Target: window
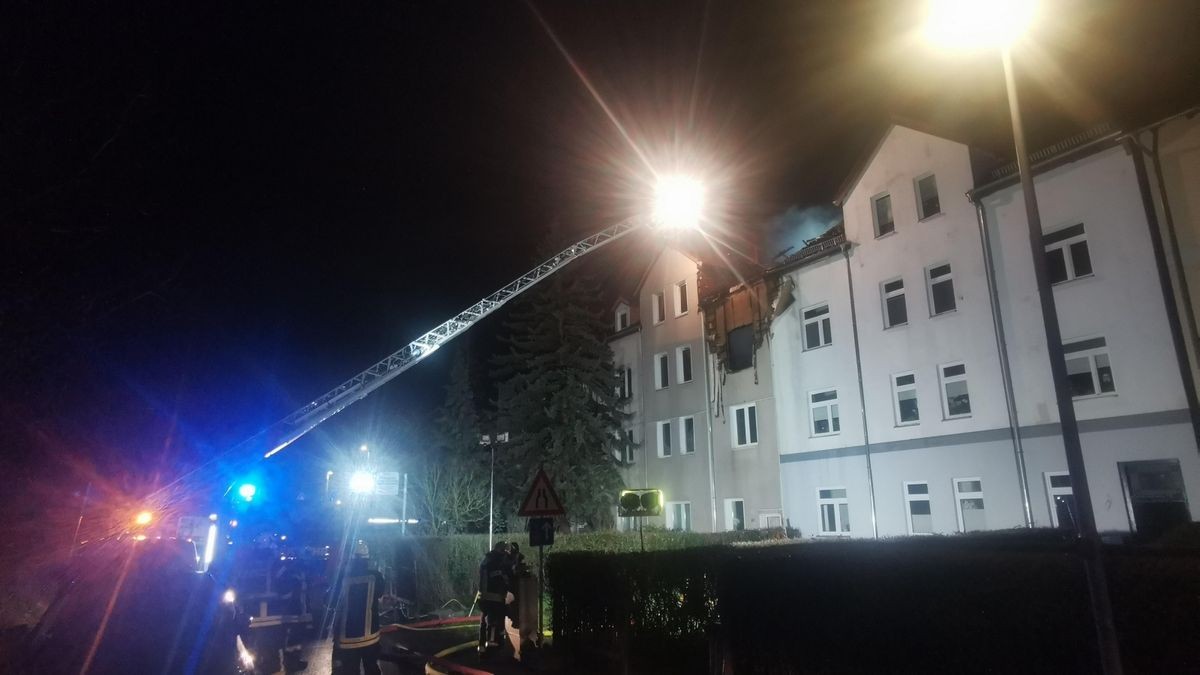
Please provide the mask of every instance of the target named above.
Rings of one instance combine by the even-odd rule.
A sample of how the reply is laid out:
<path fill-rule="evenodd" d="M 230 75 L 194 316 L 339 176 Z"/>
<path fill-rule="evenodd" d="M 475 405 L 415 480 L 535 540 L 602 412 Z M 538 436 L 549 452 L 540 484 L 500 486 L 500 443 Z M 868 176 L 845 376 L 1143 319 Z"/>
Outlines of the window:
<path fill-rule="evenodd" d="M 665 319 L 665 301 L 663 292 L 652 294 L 652 301 L 653 323 L 656 324 L 662 323 Z"/>
<path fill-rule="evenodd" d="M 892 376 L 892 387 L 894 403 L 894 411 L 897 426 L 919 423 L 919 411 L 914 372 L 896 374 Z"/>
<path fill-rule="evenodd" d="M 690 454 L 695 452 L 695 420 L 693 416 L 680 417 L 680 424 L 682 437 L 681 454 Z"/>
<path fill-rule="evenodd" d="M 986 519 L 984 499 L 981 478 L 957 478 L 953 480 L 959 529 L 962 532 L 972 532 L 986 529 Z"/>
<path fill-rule="evenodd" d="M 918 201 L 918 211 L 919 219 L 923 220 L 941 213 L 938 191 L 935 177 L 932 173 L 916 179 L 916 190 Z"/>
<path fill-rule="evenodd" d="M 669 384 L 669 359 L 668 354 L 664 353 L 655 354 L 655 388 L 659 390 L 667 388 Z"/>
<path fill-rule="evenodd" d="M 631 398 L 632 394 L 632 368 L 626 367 L 617 372 L 618 382 L 616 389 L 616 394 L 619 399 L 624 400 Z"/>
<path fill-rule="evenodd" d="M 1077 224 L 1042 236 L 1045 249 L 1048 279 L 1051 284 L 1059 283 L 1082 277 L 1091 275 L 1093 272 L 1089 249 L 1083 224 Z"/>
<path fill-rule="evenodd" d="M 687 314 L 688 310 L 688 294 L 686 281 L 677 283 L 674 287 L 675 317 L 681 316 Z"/>
<path fill-rule="evenodd" d="M 895 231 L 895 227 L 890 194 L 885 193 L 872 198 L 872 210 L 875 228 L 875 236 L 880 237 Z"/>
<path fill-rule="evenodd" d="M 939 372 L 943 394 L 943 412 L 946 419 L 965 417 L 971 415 L 971 406 L 967 383 L 965 364 L 959 363 L 939 366 Z"/>
<path fill-rule="evenodd" d="M 634 433 L 633 429 L 626 429 L 624 435 L 623 454 L 622 459 L 627 464 L 631 464 L 635 462 L 634 454 L 634 450 L 636 446 L 634 439 Z"/>
<path fill-rule="evenodd" d="M 928 483 L 924 482 L 903 482 L 909 535 L 933 533 L 932 519 Z"/>
<path fill-rule="evenodd" d="M 804 345 L 805 350 L 831 345 L 831 325 L 828 304 L 823 304 L 803 311 Z"/>
<path fill-rule="evenodd" d="M 1115 384 L 1105 338 L 1097 337 L 1064 344 L 1063 348 L 1066 365 L 1068 382 L 1074 399 L 1101 394 L 1115 393 Z"/>
<path fill-rule="evenodd" d="M 820 535 L 835 535 L 842 536 L 850 533 L 847 492 L 845 488 L 818 488 L 818 504 L 820 512 Z"/>
<path fill-rule="evenodd" d="M 731 416 L 735 422 L 732 429 L 734 447 L 742 447 L 758 443 L 756 403 L 739 406 L 731 407 Z"/>
<path fill-rule="evenodd" d="M 1069 473 L 1065 471 L 1045 473 L 1045 478 L 1050 515 L 1053 526 L 1069 530 L 1077 530 L 1076 505 Z"/>
<path fill-rule="evenodd" d="M 726 529 L 729 531 L 741 531 L 746 529 L 744 500 L 739 498 L 724 499 L 725 511 Z"/>
<path fill-rule="evenodd" d="M 666 525 L 668 530 L 681 531 L 691 531 L 691 513 L 690 502 L 667 502 L 666 507 L 667 521 Z"/>
<path fill-rule="evenodd" d="M 836 389 L 819 392 L 814 392 L 809 395 L 810 401 L 809 405 L 810 409 L 811 431 L 813 436 L 819 436 L 835 434 L 840 432 L 840 421 L 838 405 L 838 397 Z"/>
<path fill-rule="evenodd" d="M 947 263 L 941 265 L 933 266 L 926 269 L 926 276 L 928 288 L 930 312 L 932 317 L 955 309 L 956 305 L 951 266 Z"/>
<path fill-rule="evenodd" d="M 621 331 L 629 326 L 629 307 L 622 303 L 617 309 L 615 315 L 615 331 Z"/>
<path fill-rule="evenodd" d="M 904 289 L 904 284 L 902 278 L 882 283 L 882 292 L 885 328 L 907 324 L 907 312 Z"/>
<path fill-rule="evenodd" d="M 728 367 L 731 372 L 735 372 L 753 366 L 753 330 L 751 325 L 745 325 L 728 331 Z"/>
<path fill-rule="evenodd" d="M 671 424 L 670 420 L 657 421 L 658 456 L 663 458 L 672 456 L 672 447 Z"/>
<path fill-rule="evenodd" d="M 677 379 L 678 383 L 684 383 L 691 382 L 693 377 L 692 370 L 691 350 L 690 346 L 684 346 L 676 348 L 677 373 Z"/>

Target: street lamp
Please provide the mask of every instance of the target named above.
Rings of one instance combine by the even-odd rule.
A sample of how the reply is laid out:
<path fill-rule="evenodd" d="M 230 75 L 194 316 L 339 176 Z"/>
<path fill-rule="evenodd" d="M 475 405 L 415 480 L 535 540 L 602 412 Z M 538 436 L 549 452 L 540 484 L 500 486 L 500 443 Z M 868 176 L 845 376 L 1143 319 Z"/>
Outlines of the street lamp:
<path fill-rule="evenodd" d="M 698 229 L 704 208 L 706 195 L 704 185 L 694 177 L 678 175 L 660 177 L 656 185 L 652 221 L 657 226 L 677 230 Z"/>
<path fill-rule="evenodd" d="M 1123 672 L 1106 577 L 1071 391 L 1069 387 L 1055 300 L 1048 278 L 1040 215 L 1020 110 L 1011 57 L 1011 47 L 1029 28 L 1037 14 L 1037 0 L 930 0 L 924 33 L 928 40 L 943 47 L 999 49 L 1004 72 L 1020 183 L 1024 199 L 1029 237 L 1052 376 L 1068 468 L 1078 508 L 1078 533 L 1085 545 L 1084 560 L 1103 673 L 1114 675 Z"/>
<path fill-rule="evenodd" d="M 504 433 L 496 434 L 495 442 L 493 442 L 491 435 L 485 434 L 480 436 L 480 445 L 484 445 L 488 446 L 490 453 L 489 503 L 489 515 L 488 550 L 491 550 L 493 544 L 494 526 L 494 478 L 495 456 L 495 443 L 507 443 L 510 435 L 505 431 Z"/>

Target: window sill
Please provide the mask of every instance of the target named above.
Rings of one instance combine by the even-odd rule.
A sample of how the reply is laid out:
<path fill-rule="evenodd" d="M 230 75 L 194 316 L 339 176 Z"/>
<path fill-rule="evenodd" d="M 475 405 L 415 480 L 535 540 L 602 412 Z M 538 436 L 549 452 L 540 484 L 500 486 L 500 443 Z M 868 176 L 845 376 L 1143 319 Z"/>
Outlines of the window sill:
<path fill-rule="evenodd" d="M 758 445 L 757 441 L 754 443 L 739 445 L 733 445 L 732 448 L 734 450 L 742 450 L 756 448 Z"/>
<path fill-rule="evenodd" d="M 943 421 L 953 421 L 957 420 L 970 419 L 972 416 L 972 414 L 961 414 L 963 415 L 947 416 L 943 416 Z"/>
<path fill-rule="evenodd" d="M 1054 288 L 1069 286 L 1075 282 L 1080 282 L 1097 278 L 1095 274 L 1091 273 L 1086 275 L 1078 276 L 1061 281 L 1051 283 L 1050 286 Z"/>
<path fill-rule="evenodd" d="M 950 316 L 957 314 L 957 307 L 935 314 L 931 314 L 929 318 L 934 319 Z"/>
<path fill-rule="evenodd" d="M 1076 401 L 1109 398 L 1114 398 L 1118 396 L 1118 392 L 1101 392 L 1101 393 L 1079 396 L 1073 396 L 1071 400 Z"/>
<path fill-rule="evenodd" d="M 922 223 L 934 220 L 940 217 L 945 215 L 945 211 L 940 211 L 937 213 L 933 214 L 922 217 L 918 219 L 918 223 Z"/>
<path fill-rule="evenodd" d="M 852 535 L 848 532 L 836 533 L 830 533 L 823 532 L 815 534 L 817 537 L 834 538 L 848 538 Z"/>
<path fill-rule="evenodd" d="M 673 316 L 676 318 L 680 318 L 688 315 L 689 311 L 685 311 L 680 313 L 677 313 Z"/>
<path fill-rule="evenodd" d="M 913 421 L 896 423 L 894 426 L 896 428 L 904 428 L 917 426 L 920 424 L 920 420 Z"/>
<path fill-rule="evenodd" d="M 829 342 L 831 343 L 810 347 L 805 347 L 801 352 L 809 352 L 818 350 L 824 348 L 831 347 L 833 343 Z"/>
<path fill-rule="evenodd" d="M 811 433 L 809 437 L 815 439 L 820 438 L 825 438 L 840 435 L 840 431 L 833 431 L 835 432 L 821 433 Z"/>
<path fill-rule="evenodd" d="M 685 381 L 680 381 L 675 384 L 679 385 L 682 385 L 691 383 L 695 380 L 683 380 Z"/>
<path fill-rule="evenodd" d="M 894 329 L 903 328 L 907 326 L 909 322 L 905 321 L 907 322 L 892 325 L 888 326 L 885 326 L 884 330 L 886 331 Z"/>
<path fill-rule="evenodd" d="M 876 234 L 875 239 L 878 240 L 884 239 L 893 236 L 897 234 L 897 230 L 895 228 L 893 223 L 893 228 L 891 231 L 881 234 Z"/>

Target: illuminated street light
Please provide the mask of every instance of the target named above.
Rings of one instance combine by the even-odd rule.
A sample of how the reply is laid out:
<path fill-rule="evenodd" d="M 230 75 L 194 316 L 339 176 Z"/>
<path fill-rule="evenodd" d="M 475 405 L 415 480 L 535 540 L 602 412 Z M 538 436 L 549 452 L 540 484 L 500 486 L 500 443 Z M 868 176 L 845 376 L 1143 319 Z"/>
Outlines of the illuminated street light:
<path fill-rule="evenodd" d="M 352 492 L 358 494 L 368 494 L 374 491 L 375 487 L 375 476 L 368 471 L 360 470 L 351 475 L 349 486 Z"/>
<path fill-rule="evenodd" d="M 1023 35 L 1031 25 L 1037 13 L 1037 0 L 929 0 L 927 18 L 924 29 L 926 39 L 935 44 L 952 49 L 986 49 L 1007 48 Z"/>
<path fill-rule="evenodd" d="M 149 524 L 152 521 L 153 517 L 152 513 L 149 511 L 141 511 L 136 515 L 135 519 L 135 523 L 140 526 L 144 526 Z"/>
<path fill-rule="evenodd" d="M 257 492 L 257 489 L 255 485 L 250 483 L 246 483 L 239 486 L 238 493 L 242 499 L 248 502 L 252 501 Z"/>
<path fill-rule="evenodd" d="M 653 214 L 652 218 L 655 225 L 666 228 L 681 230 L 698 228 L 702 217 L 705 200 L 705 188 L 699 180 L 685 176 L 666 176 L 659 179 L 656 188 Z"/>
<path fill-rule="evenodd" d="M 1061 431 L 1070 479 L 1078 509 L 1077 532 L 1084 545 L 1082 553 L 1102 672 L 1108 675 L 1118 675 L 1123 671 L 1105 568 L 1086 471 L 1072 391 L 1069 386 L 1061 333 L 1054 295 L 1049 282 L 1042 227 L 1030 159 L 1026 143 L 1011 54 L 1013 45 L 1028 29 L 1036 15 L 1036 0 L 930 0 L 925 32 L 927 39 L 943 47 L 998 49 L 1003 67 L 1019 177 L 1025 208 L 1029 241 Z M 1023 457 L 1018 454 L 1019 470 L 1027 526 L 1032 526 L 1026 470 Z"/>

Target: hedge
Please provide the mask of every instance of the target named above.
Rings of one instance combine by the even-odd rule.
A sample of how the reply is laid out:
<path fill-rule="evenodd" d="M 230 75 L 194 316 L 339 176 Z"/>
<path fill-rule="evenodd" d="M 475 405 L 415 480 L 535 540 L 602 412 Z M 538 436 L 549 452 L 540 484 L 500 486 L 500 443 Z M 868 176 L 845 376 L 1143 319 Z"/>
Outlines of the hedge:
<path fill-rule="evenodd" d="M 393 563 L 399 583 L 399 594 L 415 601 L 418 611 L 424 613 L 436 610 L 453 598 L 469 608 L 478 589 L 478 566 L 487 549 L 487 534 L 465 534 L 440 537 L 412 537 L 398 538 L 393 541 Z M 760 541 L 784 536 L 781 530 L 753 530 L 708 534 L 647 529 L 644 533 L 647 551 L 679 550 L 709 545 Z M 639 551 L 641 545 L 637 532 L 602 531 L 586 533 L 556 535 L 555 545 L 546 549 L 547 561 L 566 552 L 618 553 Z M 537 550 L 527 546 L 528 536 L 524 534 L 515 536 L 510 533 L 496 535 L 496 540 L 517 541 L 528 561 L 537 567 Z"/>
<path fill-rule="evenodd" d="M 1074 540 L 1056 532 L 1018 532 L 969 536 L 907 538 L 884 541 L 813 542 L 754 547 L 721 546 L 640 554 L 564 553 L 550 559 L 555 642 L 595 666 L 597 651 L 610 654 L 610 664 L 628 658 L 632 672 L 735 672 L 739 673 L 980 671 L 997 672 L 1096 672 L 1094 635 L 1083 565 Z M 1105 554 L 1126 672 L 1200 672 L 1200 552 L 1166 551 L 1129 547 L 1107 547 Z"/>

